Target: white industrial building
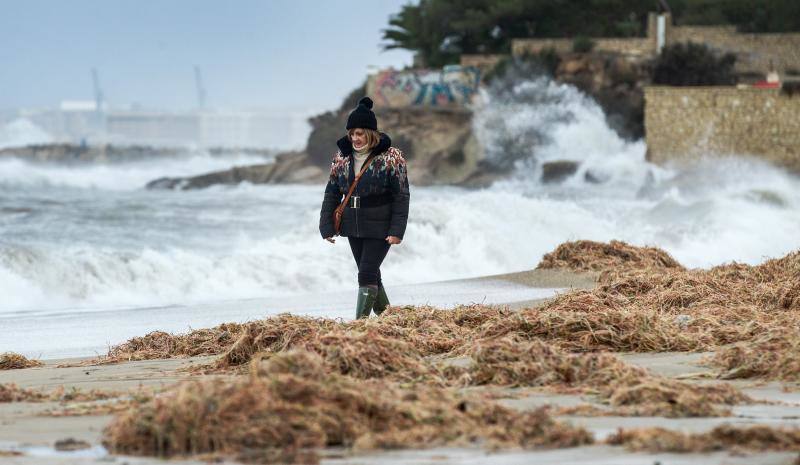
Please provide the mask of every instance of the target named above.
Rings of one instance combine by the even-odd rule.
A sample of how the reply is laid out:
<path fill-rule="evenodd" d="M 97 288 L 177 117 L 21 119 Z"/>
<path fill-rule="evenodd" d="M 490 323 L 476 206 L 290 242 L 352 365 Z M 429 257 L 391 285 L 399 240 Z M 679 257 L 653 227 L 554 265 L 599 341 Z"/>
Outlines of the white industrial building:
<path fill-rule="evenodd" d="M 49 135 L 56 142 L 129 144 L 163 146 L 221 147 L 240 147 L 290 149 L 303 148 L 310 129 L 306 119 L 312 114 L 274 110 L 223 110 L 159 111 L 135 109 L 98 109 L 95 101 L 64 101 L 56 108 L 23 109 L 14 114 L 7 115 L 5 123 L 16 118 L 25 118 Z"/>

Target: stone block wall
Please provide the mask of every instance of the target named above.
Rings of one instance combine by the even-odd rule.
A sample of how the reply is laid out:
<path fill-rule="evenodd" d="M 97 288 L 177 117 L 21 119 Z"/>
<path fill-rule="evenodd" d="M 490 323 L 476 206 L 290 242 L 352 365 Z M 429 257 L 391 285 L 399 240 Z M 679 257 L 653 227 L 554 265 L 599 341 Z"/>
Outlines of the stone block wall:
<path fill-rule="evenodd" d="M 513 56 L 531 55 L 536 54 L 546 49 L 552 49 L 559 53 L 568 53 L 572 51 L 573 43 L 573 39 L 555 38 L 545 38 L 541 39 L 512 39 L 511 47 Z"/>
<path fill-rule="evenodd" d="M 594 46 L 594 51 L 616 53 L 629 55 L 646 56 L 652 55 L 654 51 L 650 38 L 593 38 Z M 554 38 L 552 39 L 512 39 L 512 55 L 517 56 L 528 54 L 535 54 L 547 49 L 553 49 L 559 53 L 568 53 L 573 51 L 573 39 Z"/>
<path fill-rule="evenodd" d="M 734 26 L 676 26 L 671 24 L 671 16 L 667 13 L 665 25 L 665 45 L 691 41 L 705 44 L 720 52 L 731 52 L 737 55 L 737 71 L 766 74 L 771 62 L 782 76 L 788 71 L 800 73 L 800 33 L 739 33 Z M 657 14 L 649 14 L 648 22 L 647 37 L 639 38 L 594 38 L 595 50 L 647 58 L 657 55 Z M 537 53 L 544 49 L 552 48 L 561 53 L 571 52 L 573 40 L 565 37 L 554 39 L 512 39 L 512 54 L 516 56 Z"/>
<path fill-rule="evenodd" d="M 506 56 L 505 55 L 499 54 L 463 54 L 460 58 L 460 65 L 463 67 L 473 67 L 478 69 L 483 73 L 484 73 L 491 69 Z"/>
<path fill-rule="evenodd" d="M 756 156 L 800 174 L 800 96 L 793 97 L 783 94 L 777 89 L 740 88 L 732 87 L 669 87 L 653 86 L 645 89 L 645 127 L 649 161 L 660 164 L 678 162 L 709 155 L 735 155 Z"/>
<path fill-rule="evenodd" d="M 651 56 L 654 52 L 654 46 L 652 41 L 648 38 L 599 38 L 593 39 L 595 43 L 594 50 L 604 52 L 617 53 L 625 55 L 646 56 Z"/>
<path fill-rule="evenodd" d="M 727 41 L 732 37 L 738 34 L 735 26 L 673 26 L 667 38 L 667 43 L 685 42 L 690 40 L 695 42 L 718 43 L 722 44 Z"/>
<path fill-rule="evenodd" d="M 768 34 L 738 33 L 733 26 L 673 26 L 666 43 L 674 43 L 690 41 L 704 43 L 710 47 L 721 52 L 731 52 L 737 55 L 736 69 L 744 72 L 767 73 L 771 61 L 781 74 L 785 74 L 787 70 L 800 72 L 800 33 L 780 33 Z"/>

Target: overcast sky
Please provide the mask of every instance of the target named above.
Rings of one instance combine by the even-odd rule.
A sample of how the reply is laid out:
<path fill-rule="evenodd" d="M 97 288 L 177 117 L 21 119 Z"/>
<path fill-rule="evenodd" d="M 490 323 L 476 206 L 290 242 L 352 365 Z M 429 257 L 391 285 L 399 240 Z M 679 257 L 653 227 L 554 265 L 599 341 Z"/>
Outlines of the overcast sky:
<path fill-rule="evenodd" d="M 411 62 L 410 51 L 381 52 L 381 30 L 386 27 L 389 16 L 411 0 L 141 0 L 0 0 L 0 109 L 35 106 L 57 106 L 60 101 L 93 99 L 91 68 L 96 66 L 106 99 L 111 105 L 137 103 L 149 108 L 188 109 L 197 104 L 193 67 L 198 64 L 203 72 L 208 106 L 232 108 L 263 107 L 296 107 L 299 111 L 337 108 L 344 96 L 363 81 L 369 65 L 403 67 Z"/>

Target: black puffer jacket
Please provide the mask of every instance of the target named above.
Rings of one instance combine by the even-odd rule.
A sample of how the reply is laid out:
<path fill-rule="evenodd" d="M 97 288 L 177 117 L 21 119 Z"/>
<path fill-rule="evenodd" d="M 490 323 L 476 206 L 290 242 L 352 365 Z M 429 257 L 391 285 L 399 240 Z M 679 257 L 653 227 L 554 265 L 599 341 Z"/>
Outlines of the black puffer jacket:
<path fill-rule="evenodd" d="M 345 208 L 340 236 L 384 239 L 388 236 L 395 236 L 402 239 L 407 225 L 410 195 L 406 164 L 401 151 L 391 145 L 391 139 L 385 134 L 381 133 L 379 144 L 372 150 L 366 162 L 372 159 L 368 169 L 361 178 L 353 194 L 359 196 L 362 201 L 371 196 L 391 197 L 391 203 L 373 207 Z M 321 209 L 319 228 L 323 238 L 334 237 L 333 212 L 343 199 L 355 177 L 352 144 L 346 136 L 336 142 L 340 150 L 333 156 L 329 181 L 326 187 Z"/>

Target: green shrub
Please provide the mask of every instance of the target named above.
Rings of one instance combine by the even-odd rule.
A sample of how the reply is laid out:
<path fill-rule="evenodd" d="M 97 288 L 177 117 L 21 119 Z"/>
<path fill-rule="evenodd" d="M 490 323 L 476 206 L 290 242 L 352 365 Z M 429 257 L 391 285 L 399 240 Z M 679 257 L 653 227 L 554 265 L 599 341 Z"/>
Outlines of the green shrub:
<path fill-rule="evenodd" d="M 719 56 L 706 45 L 690 42 L 671 45 L 663 49 L 655 64 L 653 79 L 654 84 L 677 86 L 729 85 L 736 85 L 736 76 L 734 70 L 736 56 L 730 53 Z"/>
<path fill-rule="evenodd" d="M 547 71 L 549 75 L 554 75 L 560 63 L 561 59 L 559 55 L 554 48 L 550 47 L 544 49 L 540 51 L 536 57 L 536 59 L 541 66 Z"/>
<path fill-rule="evenodd" d="M 573 52 L 580 53 L 586 53 L 592 51 L 595 45 L 594 41 L 588 37 L 584 36 L 578 36 L 574 38 L 572 48 Z"/>

